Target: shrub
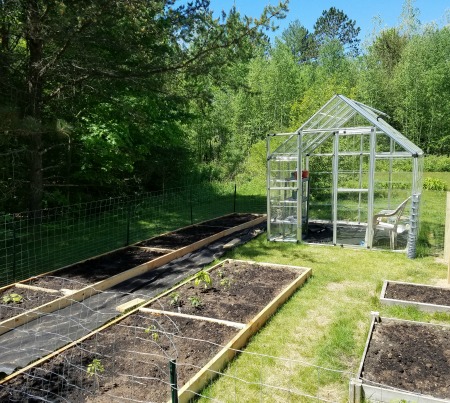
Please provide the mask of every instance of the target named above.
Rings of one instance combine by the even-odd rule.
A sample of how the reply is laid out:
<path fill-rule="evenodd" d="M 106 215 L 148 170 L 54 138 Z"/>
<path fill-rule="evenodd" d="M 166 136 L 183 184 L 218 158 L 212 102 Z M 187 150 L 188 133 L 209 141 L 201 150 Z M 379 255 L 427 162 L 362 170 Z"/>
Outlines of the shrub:
<path fill-rule="evenodd" d="M 445 191 L 447 190 L 447 186 L 445 182 L 440 179 L 436 178 L 426 177 L 423 184 L 423 188 L 427 190 Z"/>

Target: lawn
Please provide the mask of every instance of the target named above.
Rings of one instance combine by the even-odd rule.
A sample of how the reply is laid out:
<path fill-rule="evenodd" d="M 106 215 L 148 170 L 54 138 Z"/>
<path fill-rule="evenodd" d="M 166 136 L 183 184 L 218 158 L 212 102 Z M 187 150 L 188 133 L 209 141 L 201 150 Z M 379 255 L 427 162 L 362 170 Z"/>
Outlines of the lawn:
<path fill-rule="evenodd" d="M 247 348 L 203 394 L 209 398 L 227 402 L 272 402 L 307 401 L 321 399 L 335 402 L 348 401 L 348 381 L 357 371 L 365 344 L 370 323 L 370 311 L 378 311 L 383 316 L 450 324 L 450 315 L 440 314 L 426 314 L 416 310 L 381 306 L 378 301 L 383 279 L 388 279 L 435 285 L 446 283 L 447 266 L 437 262 L 435 257 L 425 257 L 411 260 L 401 253 L 360 250 L 337 247 L 302 245 L 266 242 L 264 234 L 255 240 L 233 251 L 228 257 L 311 267 L 314 275 L 278 312 L 263 329 L 251 341 Z"/>

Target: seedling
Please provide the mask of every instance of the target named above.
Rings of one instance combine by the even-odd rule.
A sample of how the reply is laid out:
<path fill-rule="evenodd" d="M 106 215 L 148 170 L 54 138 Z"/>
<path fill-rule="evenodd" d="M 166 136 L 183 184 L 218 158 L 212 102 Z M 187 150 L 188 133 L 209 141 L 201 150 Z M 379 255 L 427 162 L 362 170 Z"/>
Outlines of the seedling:
<path fill-rule="evenodd" d="M 219 269 L 217 272 L 218 277 L 221 279 L 225 276 L 224 275 L 223 271 Z"/>
<path fill-rule="evenodd" d="M 220 285 L 226 290 L 227 290 L 231 287 L 232 281 L 231 279 L 227 278 L 222 278 L 220 281 Z"/>
<path fill-rule="evenodd" d="M 177 292 L 173 292 L 169 295 L 170 301 L 170 305 L 174 307 L 178 307 L 181 306 L 181 297 L 179 293 Z"/>
<path fill-rule="evenodd" d="M 4 295 L 3 298 L 3 302 L 6 304 L 12 303 L 16 304 L 20 304 L 23 300 L 23 298 L 20 294 L 14 293 L 9 293 L 11 294 Z"/>
<path fill-rule="evenodd" d="M 188 298 L 191 304 L 194 308 L 199 308 L 203 303 L 200 297 L 196 296 L 192 296 Z"/>
<path fill-rule="evenodd" d="M 99 359 L 95 358 L 94 358 L 92 362 L 87 366 L 87 372 L 89 376 L 96 376 L 100 373 L 104 372 L 104 367 Z"/>
<path fill-rule="evenodd" d="M 151 326 L 146 329 L 145 328 L 145 333 L 151 333 L 151 338 L 152 336 L 153 341 L 157 342 L 159 339 L 159 334 L 155 325 L 151 325 Z"/>
<path fill-rule="evenodd" d="M 203 270 L 197 274 L 197 275 L 194 281 L 195 286 L 199 286 L 203 284 L 205 289 L 212 285 L 212 281 L 210 276 L 209 273 Z"/>

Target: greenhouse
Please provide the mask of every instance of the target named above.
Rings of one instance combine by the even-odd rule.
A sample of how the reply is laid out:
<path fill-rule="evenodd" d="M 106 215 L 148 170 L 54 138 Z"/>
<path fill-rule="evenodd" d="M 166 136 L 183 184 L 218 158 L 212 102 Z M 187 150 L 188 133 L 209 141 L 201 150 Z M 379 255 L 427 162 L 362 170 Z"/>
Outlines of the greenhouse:
<path fill-rule="evenodd" d="M 423 151 L 385 121 L 386 114 L 371 107 L 341 95 L 335 95 L 295 132 L 274 134 L 267 137 L 267 223 L 268 239 L 274 241 L 306 242 L 359 247 L 407 251 L 409 257 L 415 257 L 423 174 Z"/>

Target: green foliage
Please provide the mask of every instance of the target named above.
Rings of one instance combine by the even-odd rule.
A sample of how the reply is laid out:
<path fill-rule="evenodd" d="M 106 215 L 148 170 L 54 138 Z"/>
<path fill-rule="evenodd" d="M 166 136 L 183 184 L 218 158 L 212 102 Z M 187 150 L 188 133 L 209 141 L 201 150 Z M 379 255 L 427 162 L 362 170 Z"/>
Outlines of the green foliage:
<path fill-rule="evenodd" d="M 22 303 L 23 299 L 23 297 L 19 294 L 15 293 L 11 293 L 3 296 L 2 301 L 3 299 L 3 303 L 7 304 L 11 303 L 15 304 L 19 304 Z"/>
<path fill-rule="evenodd" d="M 424 180 L 423 184 L 423 188 L 427 190 L 443 191 L 447 191 L 447 184 L 443 181 L 437 178 L 426 177 Z"/>
<path fill-rule="evenodd" d="M 100 359 L 94 358 L 90 364 L 88 364 L 87 368 L 87 372 L 89 376 L 93 376 L 97 377 L 97 375 L 104 372 L 104 367 L 102 364 Z"/>
<path fill-rule="evenodd" d="M 170 305 L 174 307 L 178 307 L 181 306 L 181 297 L 179 293 L 177 292 L 173 292 L 169 295 L 170 301 Z"/>
<path fill-rule="evenodd" d="M 219 283 L 221 284 L 219 285 L 225 289 L 225 290 L 229 290 L 231 287 L 232 283 L 233 283 L 231 279 L 227 278 L 222 278 Z"/>
<path fill-rule="evenodd" d="M 314 32 L 316 40 L 322 45 L 330 41 L 336 40 L 344 46 L 346 46 L 351 54 L 356 55 L 359 51 L 358 46 L 359 42 L 358 35 L 360 31 L 360 28 L 356 26 L 356 21 L 349 19 L 347 15 L 341 10 L 332 7 L 328 10 L 324 10 L 321 15 L 317 20 L 314 26 Z"/>
<path fill-rule="evenodd" d="M 203 302 L 200 297 L 195 295 L 196 296 L 191 296 L 188 298 L 191 304 L 194 308 L 200 308 L 203 304 Z"/>
<path fill-rule="evenodd" d="M 203 286 L 205 289 L 211 286 L 212 285 L 212 281 L 211 277 L 209 273 L 203 270 L 202 269 L 196 276 L 194 280 L 194 283 L 196 287 L 203 285 Z"/>
<path fill-rule="evenodd" d="M 145 333 L 150 334 L 153 341 L 158 342 L 159 338 L 159 333 L 156 326 L 155 325 L 151 325 L 151 326 L 146 329 L 145 328 Z"/>

